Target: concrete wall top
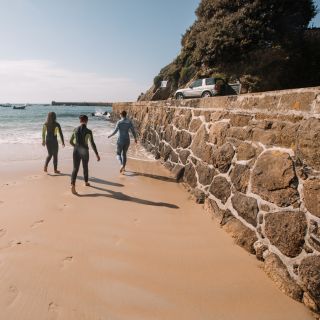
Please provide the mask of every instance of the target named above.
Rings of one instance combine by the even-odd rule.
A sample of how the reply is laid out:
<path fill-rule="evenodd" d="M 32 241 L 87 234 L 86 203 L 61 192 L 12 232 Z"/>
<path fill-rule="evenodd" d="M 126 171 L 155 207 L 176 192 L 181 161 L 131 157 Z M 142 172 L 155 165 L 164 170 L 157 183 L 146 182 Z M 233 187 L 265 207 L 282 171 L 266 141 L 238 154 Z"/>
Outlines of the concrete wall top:
<path fill-rule="evenodd" d="M 144 107 L 152 106 L 163 107 L 175 107 L 194 108 L 222 110 L 236 111 L 250 113 L 254 113 L 265 112 L 273 114 L 286 114 L 299 115 L 305 118 L 313 117 L 320 118 L 320 87 L 315 87 L 311 88 L 308 88 L 285 90 L 246 94 L 237 96 L 226 96 L 200 99 L 180 100 L 150 101 L 116 103 L 112 104 L 118 108 L 120 107 L 125 108 L 134 105 Z"/>

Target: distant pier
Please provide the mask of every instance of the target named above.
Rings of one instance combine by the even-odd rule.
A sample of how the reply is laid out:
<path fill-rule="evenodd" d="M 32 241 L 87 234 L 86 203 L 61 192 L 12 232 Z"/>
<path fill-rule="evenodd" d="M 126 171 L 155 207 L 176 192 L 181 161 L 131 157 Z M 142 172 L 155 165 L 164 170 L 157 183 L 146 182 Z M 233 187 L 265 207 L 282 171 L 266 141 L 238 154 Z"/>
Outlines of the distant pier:
<path fill-rule="evenodd" d="M 52 101 L 51 105 L 54 106 L 97 106 L 108 107 L 112 107 L 112 103 L 108 102 L 62 102 Z"/>

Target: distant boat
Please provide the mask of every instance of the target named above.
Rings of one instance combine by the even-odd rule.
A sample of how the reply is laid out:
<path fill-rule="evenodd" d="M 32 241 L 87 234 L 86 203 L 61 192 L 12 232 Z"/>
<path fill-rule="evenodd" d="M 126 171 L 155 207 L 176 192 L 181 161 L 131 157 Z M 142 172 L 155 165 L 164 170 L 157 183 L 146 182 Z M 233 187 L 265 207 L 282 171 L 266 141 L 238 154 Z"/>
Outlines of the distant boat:
<path fill-rule="evenodd" d="M 8 103 L 5 104 L 0 104 L 0 107 L 9 108 L 10 107 L 11 109 L 12 105 Z"/>
<path fill-rule="evenodd" d="M 26 105 L 21 105 L 23 106 L 13 106 L 13 109 L 18 110 L 24 110 L 26 107 Z"/>
<path fill-rule="evenodd" d="M 94 118 L 95 117 L 106 120 L 110 120 L 111 118 L 111 114 L 108 112 L 95 112 L 91 114 Z"/>

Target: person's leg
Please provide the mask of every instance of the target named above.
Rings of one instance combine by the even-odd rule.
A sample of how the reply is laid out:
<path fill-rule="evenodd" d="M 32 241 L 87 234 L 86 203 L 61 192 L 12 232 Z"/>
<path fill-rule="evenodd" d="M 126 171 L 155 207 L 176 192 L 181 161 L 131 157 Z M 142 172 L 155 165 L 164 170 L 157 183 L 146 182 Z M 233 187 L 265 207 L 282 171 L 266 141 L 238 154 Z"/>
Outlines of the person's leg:
<path fill-rule="evenodd" d="M 57 140 L 54 144 L 53 149 L 53 159 L 54 169 L 55 173 L 61 173 L 58 170 L 58 152 L 59 148 Z"/>
<path fill-rule="evenodd" d="M 71 185 L 75 186 L 76 180 L 80 165 L 81 159 L 81 158 L 78 152 L 77 148 L 75 148 L 73 152 L 73 171 L 71 177 Z"/>
<path fill-rule="evenodd" d="M 127 154 L 130 144 L 130 142 L 129 142 L 125 144 L 123 148 L 122 154 L 123 164 L 123 171 L 124 171 L 126 166 L 127 160 Z"/>
<path fill-rule="evenodd" d="M 89 182 L 89 171 L 88 167 L 89 159 L 89 151 L 85 150 L 87 151 L 83 152 L 82 161 L 84 177 L 85 184 L 88 186 L 90 185 Z"/>
<path fill-rule="evenodd" d="M 46 143 L 46 145 L 48 153 L 45 163 L 44 167 L 44 171 L 47 172 L 47 169 L 50 161 L 51 161 L 53 154 L 53 149 L 51 144 L 48 140 Z"/>
<path fill-rule="evenodd" d="M 121 166 L 123 166 L 122 152 L 123 146 L 122 144 L 118 142 L 117 145 L 117 158 L 120 163 Z"/>

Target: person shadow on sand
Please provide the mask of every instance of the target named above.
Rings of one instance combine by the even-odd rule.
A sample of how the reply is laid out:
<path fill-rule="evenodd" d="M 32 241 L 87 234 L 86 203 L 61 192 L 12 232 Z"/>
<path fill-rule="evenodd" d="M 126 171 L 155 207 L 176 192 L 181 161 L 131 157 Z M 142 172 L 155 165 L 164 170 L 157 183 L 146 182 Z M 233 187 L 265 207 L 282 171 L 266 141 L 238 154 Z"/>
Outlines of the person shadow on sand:
<path fill-rule="evenodd" d="M 77 194 L 78 197 L 83 197 L 94 198 L 99 197 L 112 198 L 117 200 L 124 201 L 132 202 L 145 205 L 154 206 L 165 207 L 173 209 L 178 209 L 180 208 L 176 205 L 172 204 L 163 202 L 156 202 L 135 197 L 130 196 L 125 194 L 121 192 L 111 190 L 102 188 L 101 187 L 91 186 L 91 188 L 97 190 L 105 192 L 103 193 L 99 193 L 85 194 L 79 195 L 81 194 Z"/>

